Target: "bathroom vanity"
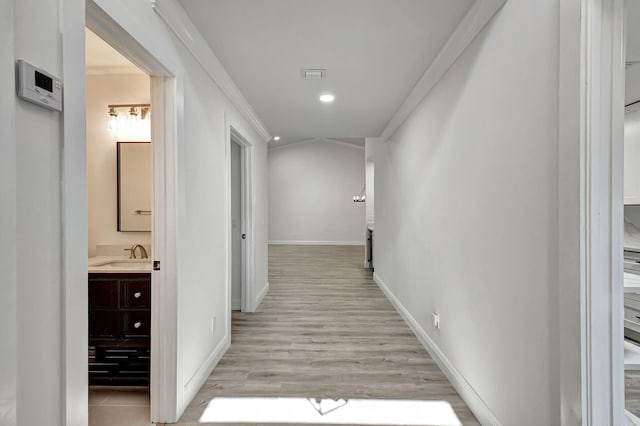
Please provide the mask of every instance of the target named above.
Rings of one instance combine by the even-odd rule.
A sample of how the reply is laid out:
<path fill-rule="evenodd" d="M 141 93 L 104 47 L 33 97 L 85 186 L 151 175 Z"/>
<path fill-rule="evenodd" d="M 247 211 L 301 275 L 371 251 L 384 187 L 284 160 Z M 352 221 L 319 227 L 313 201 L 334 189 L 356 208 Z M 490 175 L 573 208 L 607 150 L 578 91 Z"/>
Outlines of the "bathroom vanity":
<path fill-rule="evenodd" d="M 150 263 L 148 260 L 106 259 L 92 258 L 89 263 L 88 285 L 89 309 L 89 385 L 118 385 L 147 386 L 149 382 L 150 359 L 151 285 Z"/>

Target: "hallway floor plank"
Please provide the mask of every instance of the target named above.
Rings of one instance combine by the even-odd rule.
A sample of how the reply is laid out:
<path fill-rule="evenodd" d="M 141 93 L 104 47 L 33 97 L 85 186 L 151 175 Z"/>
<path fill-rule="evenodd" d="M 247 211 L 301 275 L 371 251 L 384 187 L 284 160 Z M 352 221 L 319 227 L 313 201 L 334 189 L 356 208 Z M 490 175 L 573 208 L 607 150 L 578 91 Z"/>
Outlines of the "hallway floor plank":
<path fill-rule="evenodd" d="M 463 425 L 478 425 L 477 421 L 446 378 L 372 279 L 372 274 L 363 269 L 363 248 L 351 246 L 296 246 L 272 245 L 269 249 L 269 272 L 270 290 L 255 314 L 233 313 L 232 345 L 181 418 L 179 424 L 203 424 L 205 410 L 213 398 L 228 397 L 363 399 L 429 401 L 447 401 Z"/>

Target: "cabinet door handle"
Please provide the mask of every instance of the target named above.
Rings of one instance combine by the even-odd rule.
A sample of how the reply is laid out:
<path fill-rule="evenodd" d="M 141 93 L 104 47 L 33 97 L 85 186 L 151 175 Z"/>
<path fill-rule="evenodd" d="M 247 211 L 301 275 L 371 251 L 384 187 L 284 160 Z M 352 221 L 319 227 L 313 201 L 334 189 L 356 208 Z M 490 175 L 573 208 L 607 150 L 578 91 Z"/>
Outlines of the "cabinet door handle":
<path fill-rule="evenodd" d="M 138 329 L 139 328 L 142 326 L 141 322 L 135 322 L 134 324 L 134 328 Z"/>
<path fill-rule="evenodd" d="M 142 293 L 140 292 L 135 292 L 134 294 L 134 298 L 138 299 L 139 298 L 141 297 Z"/>

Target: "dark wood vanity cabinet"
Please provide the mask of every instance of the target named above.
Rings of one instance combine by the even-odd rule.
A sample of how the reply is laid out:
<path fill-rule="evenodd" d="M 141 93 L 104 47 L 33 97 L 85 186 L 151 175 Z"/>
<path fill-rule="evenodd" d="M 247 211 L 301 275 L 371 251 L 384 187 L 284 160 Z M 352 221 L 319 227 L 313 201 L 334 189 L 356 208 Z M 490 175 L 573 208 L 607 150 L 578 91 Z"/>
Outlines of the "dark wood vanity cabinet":
<path fill-rule="evenodd" d="M 89 308 L 89 385 L 122 385 L 145 386 L 149 384 L 150 348 L 151 273 L 89 273 L 88 284 Z"/>

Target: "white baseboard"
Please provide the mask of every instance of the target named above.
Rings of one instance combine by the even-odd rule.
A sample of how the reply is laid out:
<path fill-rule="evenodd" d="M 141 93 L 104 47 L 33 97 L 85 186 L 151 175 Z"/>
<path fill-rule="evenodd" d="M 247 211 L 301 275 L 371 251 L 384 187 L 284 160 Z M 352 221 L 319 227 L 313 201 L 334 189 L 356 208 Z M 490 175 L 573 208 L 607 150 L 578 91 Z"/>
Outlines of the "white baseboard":
<path fill-rule="evenodd" d="M 639 426 L 640 424 L 640 418 L 639 418 L 629 411 L 625 409 L 625 426 Z"/>
<path fill-rule="evenodd" d="M 339 245 L 360 246 L 364 246 L 366 242 L 362 241 L 317 241 L 295 240 L 269 240 L 269 244 L 280 245 Z"/>
<path fill-rule="evenodd" d="M 254 303 L 254 311 L 256 310 L 268 292 L 269 290 L 269 282 L 267 282 L 266 285 L 256 297 Z"/>
<path fill-rule="evenodd" d="M 447 358 L 435 343 L 391 291 L 375 271 L 373 275 L 374 280 L 394 306 L 416 336 L 426 350 L 431 356 L 476 417 L 482 425 L 487 425 L 497 426 L 502 425 L 493 412 L 463 376 Z"/>
<path fill-rule="evenodd" d="M 207 359 L 184 386 L 184 391 L 182 401 L 180 401 L 180 405 L 178 413 L 178 418 L 180 418 L 190 403 L 196 395 L 211 373 L 229 348 L 231 343 L 229 335 L 227 334 L 211 353 L 207 358 Z"/>

